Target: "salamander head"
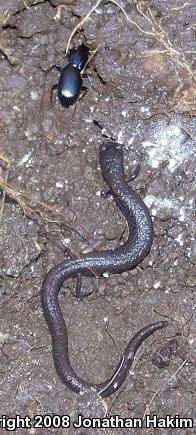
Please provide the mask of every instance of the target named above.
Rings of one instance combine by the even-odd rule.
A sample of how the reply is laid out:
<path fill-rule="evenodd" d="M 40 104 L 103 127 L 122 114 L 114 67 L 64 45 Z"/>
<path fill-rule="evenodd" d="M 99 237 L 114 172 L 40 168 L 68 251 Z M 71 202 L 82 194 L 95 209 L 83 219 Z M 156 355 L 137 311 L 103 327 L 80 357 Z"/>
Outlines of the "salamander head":
<path fill-rule="evenodd" d="M 115 161 L 117 158 L 117 160 L 122 159 L 123 155 L 123 145 L 116 142 L 107 142 L 109 143 L 104 143 L 100 145 L 100 159 L 105 161 L 109 159 Z"/>
<path fill-rule="evenodd" d="M 115 142 L 107 142 L 109 143 L 104 143 L 100 145 L 100 152 L 107 152 L 105 151 L 112 153 L 110 152 L 115 152 L 115 150 L 118 151 L 123 149 L 123 145 L 119 143 Z"/>
<path fill-rule="evenodd" d="M 109 142 L 100 145 L 99 154 L 100 152 L 100 163 L 102 171 L 103 176 L 106 182 L 110 184 L 114 178 L 119 178 L 124 177 L 123 160 L 123 145 L 116 142 Z"/>

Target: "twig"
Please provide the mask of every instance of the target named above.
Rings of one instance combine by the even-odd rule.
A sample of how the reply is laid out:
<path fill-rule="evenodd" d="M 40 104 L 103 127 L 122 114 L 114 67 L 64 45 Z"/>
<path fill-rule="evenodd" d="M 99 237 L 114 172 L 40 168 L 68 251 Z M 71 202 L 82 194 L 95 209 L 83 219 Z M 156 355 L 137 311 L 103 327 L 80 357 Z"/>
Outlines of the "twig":
<path fill-rule="evenodd" d="M 181 7 L 173 8 L 169 9 L 172 11 L 178 11 L 183 9 L 187 6 L 191 5 L 191 3 L 188 2 L 184 3 Z"/>
<path fill-rule="evenodd" d="M 147 414 L 150 414 L 150 406 L 154 400 L 157 395 L 164 390 L 167 386 L 175 377 L 183 367 L 186 364 L 187 360 L 185 359 L 178 369 L 176 371 L 167 382 L 168 383 L 164 383 L 155 393 L 152 397 L 150 401 L 146 406 L 146 408 L 142 419 L 144 420 Z"/>
<path fill-rule="evenodd" d="M 110 0 L 111 2 L 112 3 L 119 7 L 119 9 L 121 9 L 125 16 L 128 22 L 129 22 L 137 27 L 137 28 L 140 32 L 150 36 L 154 36 L 154 33 L 143 30 L 137 23 L 130 19 L 124 8 L 115 0 Z"/>
<path fill-rule="evenodd" d="M 20 192 L 15 190 L 12 186 L 8 185 L 6 179 L 2 179 L 0 176 L 0 187 L 3 191 L 4 198 L 7 195 L 12 199 L 18 203 L 18 204 L 22 209 L 25 215 L 27 211 L 30 215 L 34 214 L 38 214 L 39 215 L 45 220 L 52 223 L 58 223 L 58 221 L 48 219 L 46 216 L 45 217 L 41 211 L 42 210 L 32 208 L 25 200 L 24 198 L 28 199 L 29 202 L 32 199 L 28 197 L 28 195 L 23 194 Z M 56 210 L 51 206 L 43 202 L 36 200 L 36 203 L 46 209 L 52 212 L 57 215 L 64 217 L 63 213 L 60 212 Z"/>
<path fill-rule="evenodd" d="M 9 170 L 11 165 L 11 161 L 5 157 L 0 154 L 0 160 L 1 160 L 6 163 L 6 172 L 5 177 L 3 183 L 4 181 L 5 188 L 7 185 L 8 178 L 9 172 Z M 6 188 L 3 189 L 3 194 L 1 203 L 0 212 L 0 224 L 2 219 L 4 206 L 6 194 Z"/>
<path fill-rule="evenodd" d="M 81 72 L 81 75 L 84 74 L 85 71 L 87 66 L 91 61 L 92 58 L 94 57 L 98 50 L 98 46 L 96 49 L 92 51 L 83 69 Z"/>
<path fill-rule="evenodd" d="M 98 0 L 96 3 L 85 16 L 76 26 L 71 33 L 70 37 L 69 37 L 66 49 L 66 54 L 68 53 L 71 41 L 76 32 L 82 28 L 84 24 L 89 18 L 94 11 L 100 4 L 103 0 Z M 126 18 L 128 22 L 129 22 L 135 26 L 136 26 L 139 31 L 147 35 L 154 36 L 154 33 L 143 30 L 137 23 L 130 19 L 124 8 L 115 0 L 109 0 L 109 2 L 114 4 L 122 11 Z"/>
<path fill-rule="evenodd" d="M 154 17 L 150 8 L 150 7 L 147 8 L 147 12 L 145 13 L 140 6 L 140 2 L 136 3 L 136 7 L 138 11 L 150 24 L 153 30 L 153 35 L 165 48 L 167 53 L 170 57 L 174 64 L 188 71 L 190 77 L 196 82 L 196 78 L 188 63 L 187 62 L 183 52 L 178 51 L 173 47 L 171 42 L 163 27 L 156 21 L 155 22 L 155 17 Z M 181 61 L 179 58 L 180 54 L 182 59 Z M 178 76 L 178 80 L 181 82 L 179 78 Z"/>
<path fill-rule="evenodd" d="M 78 30 L 82 28 L 84 23 L 88 20 L 90 16 L 93 12 L 100 4 L 102 0 L 98 0 L 96 3 L 85 16 L 77 25 L 73 30 L 68 40 L 67 46 L 66 49 L 66 54 L 68 53 L 70 44 L 73 37 Z"/>

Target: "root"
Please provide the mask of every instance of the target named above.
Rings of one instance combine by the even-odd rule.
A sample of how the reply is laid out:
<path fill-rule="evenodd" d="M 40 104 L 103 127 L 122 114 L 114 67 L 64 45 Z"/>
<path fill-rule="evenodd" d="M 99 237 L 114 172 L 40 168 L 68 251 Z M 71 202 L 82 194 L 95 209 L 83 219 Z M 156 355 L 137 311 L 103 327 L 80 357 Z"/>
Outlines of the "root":
<path fill-rule="evenodd" d="M 194 81 L 196 82 L 196 78 L 190 66 L 186 60 L 185 56 L 183 51 L 180 52 L 173 47 L 171 42 L 167 34 L 164 29 L 160 24 L 158 21 L 156 21 L 151 9 L 150 6 L 145 7 L 144 11 L 142 7 L 143 5 L 143 1 L 138 1 L 136 5 L 136 7 L 140 15 L 141 15 L 149 22 L 151 26 L 153 31 L 153 35 L 156 39 L 159 43 L 160 42 L 162 46 L 164 46 L 166 54 L 170 57 L 174 64 L 179 67 L 186 70 L 188 73 L 190 78 L 195 80 Z M 157 52 L 159 52 L 158 49 Z"/>
<path fill-rule="evenodd" d="M 64 214 L 58 211 L 52 206 L 40 201 L 36 201 L 37 205 L 41 208 L 34 208 L 29 205 L 31 201 L 36 202 L 28 196 L 18 191 L 13 187 L 8 184 L 8 178 L 11 162 L 0 154 L 0 159 L 7 165 L 6 170 L 6 174 L 4 178 L 0 177 L 0 188 L 3 192 L 1 204 L 0 209 L 0 222 L 3 215 L 4 206 L 5 202 L 5 197 L 7 196 L 19 205 L 25 215 L 29 215 L 30 217 L 34 217 L 38 215 L 44 220 L 51 223 L 59 223 L 59 218 L 58 220 L 50 219 L 42 210 L 42 208 L 47 211 L 61 218 L 60 222 L 64 222 Z"/>
<path fill-rule="evenodd" d="M 85 23 L 90 17 L 95 10 L 103 1 L 104 0 L 98 0 L 96 3 L 84 17 L 76 26 L 71 33 L 70 37 L 69 37 L 66 49 L 66 54 L 67 54 L 69 50 L 70 44 L 74 36 L 77 31 L 82 29 Z M 126 20 L 132 24 L 137 27 L 138 30 L 142 33 L 153 36 L 153 34 L 152 32 L 148 32 L 142 29 L 137 23 L 130 19 L 124 8 L 115 0 L 110 0 L 109 2 L 114 4 L 122 11 L 126 18 Z"/>
<path fill-rule="evenodd" d="M 187 360 L 184 360 L 183 362 L 173 375 L 170 378 L 167 383 L 165 383 L 155 392 L 150 401 L 146 406 L 145 412 L 143 416 L 143 422 L 145 419 L 146 415 L 150 415 L 151 411 L 150 412 L 150 407 L 152 403 L 156 397 L 158 395 L 165 390 L 166 390 L 171 381 L 176 378 L 176 376 L 181 370 L 184 366 L 186 364 Z"/>
<path fill-rule="evenodd" d="M 96 3 L 85 16 L 76 26 L 73 30 L 68 40 L 67 46 L 66 49 L 66 54 L 67 54 L 69 50 L 70 44 L 74 36 L 77 31 L 83 28 L 83 26 L 87 20 L 88 20 L 95 9 L 99 6 L 102 1 L 103 0 L 98 0 Z"/>
<path fill-rule="evenodd" d="M 194 94 L 195 85 L 196 81 L 196 77 L 190 65 L 185 56 L 187 54 L 195 53 L 195 51 L 183 50 L 185 51 L 179 51 L 173 46 L 167 33 L 154 14 L 152 9 L 148 3 L 141 0 L 134 0 L 135 5 L 138 12 L 150 26 L 152 30 L 151 31 L 147 31 L 129 17 L 123 6 L 122 6 L 115 0 L 109 0 L 109 2 L 117 6 L 123 13 L 127 22 L 135 26 L 140 33 L 152 37 L 162 46 L 161 50 L 156 49 L 147 55 L 152 55 L 162 53 L 169 58 L 174 66 L 178 84 L 174 97 L 171 104 L 173 110 L 184 111 L 194 113 L 194 104 L 192 94 Z M 70 37 L 69 37 L 66 49 L 66 53 L 68 52 L 71 42 L 76 32 L 84 27 L 85 22 L 88 20 L 97 7 L 101 4 L 103 0 L 98 0 L 89 11 L 76 26 L 71 33 Z M 191 90 L 186 99 L 186 92 L 179 97 L 180 92 L 182 94 L 184 86 L 188 84 Z M 177 11 L 190 5 L 190 2 L 186 2 L 179 8 L 172 8 L 171 11 Z M 132 1 L 126 0 L 128 4 L 132 4 Z M 180 75 L 184 75 L 185 79 L 181 78 Z"/>

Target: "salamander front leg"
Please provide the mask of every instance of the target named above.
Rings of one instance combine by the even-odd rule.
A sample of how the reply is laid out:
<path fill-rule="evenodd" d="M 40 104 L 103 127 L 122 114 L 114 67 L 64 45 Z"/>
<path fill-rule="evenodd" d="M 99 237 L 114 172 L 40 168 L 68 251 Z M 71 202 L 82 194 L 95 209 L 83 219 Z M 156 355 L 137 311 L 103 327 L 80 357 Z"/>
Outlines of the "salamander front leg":
<path fill-rule="evenodd" d="M 139 164 L 137 164 L 133 172 L 130 176 L 126 181 L 128 183 L 136 179 L 139 174 L 141 167 L 141 165 Z M 103 198 L 107 198 L 108 195 L 111 194 L 110 188 L 109 187 L 107 188 L 106 189 L 101 191 L 101 195 Z"/>

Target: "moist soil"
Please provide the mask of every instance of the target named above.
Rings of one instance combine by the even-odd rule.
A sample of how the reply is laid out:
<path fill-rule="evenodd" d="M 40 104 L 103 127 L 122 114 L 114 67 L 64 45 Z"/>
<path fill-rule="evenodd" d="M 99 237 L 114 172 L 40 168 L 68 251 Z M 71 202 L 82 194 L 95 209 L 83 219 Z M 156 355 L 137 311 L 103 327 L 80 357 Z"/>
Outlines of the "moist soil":
<path fill-rule="evenodd" d="M 132 433 L 182 434 L 181 428 L 145 428 L 145 415 L 195 417 L 195 371 L 196 353 L 194 267 L 194 189 L 195 185 L 194 138 L 195 133 L 194 100 L 196 93 L 194 71 L 194 27 L 196 12 L 194 0 L 119 1 L 120 8 L 111 2 L 102 2 L 72 39 L 71 46 L 77 46 L 83 41 L 92 51 L 98 48 L 85 70 L 84 84 L 89 89 L 74 105 L 66 109 L 61 106 L 54 90 L 51 101 L 51 87 L 58 82 L 59 73 L 52 66 L 66 64 L 66 46 L 71 33 L 92 6 L 88 0 L 66 1 L 0 0 L 1 97 L 0 154 L 1 223 L 0 284 L 0 413 L 9 417 L 44 415 L 67 415 L 76 420 L 79 413 L 87 417 L 119 416 L 144 419 L 143 429 L 34 428 L 14 431 L 26 434 L 125 434 Z M 70 359 L 75 371 L 83 378 L 91 382 L 101 382 L 111 376 L 130 338 L 145 325 L 160 320 L 168 320 L 168 327 L 156 333 L 144 343 L 138 352 L 126 382 L 116 394 L 103 401 L 94 394 L 78 396 L 63 385 L 54 368 L 50 335 L 44 319 L 40 303 L 40 288 L 46 274 L 52 267 L 68 257 L 70 251 L 75 254 L 117 246 L 127 235 L 126 224 L 110 195 L 105 198 L 100 193 L 106 188 L 99 166 L 98 146 L 109 139 L 124 143 L 124 156 L 127 179 L 140 164 L 139 176 L 130 183 L 146 202 L 153 218 L 155 232 L 153 246 L 147 258 L 134 270 L 117 275 L 84 279 L 82 284 L 91 294 L 80 302 L 74 297 L 74 279 L 64 283 L 59 300 L 68 327 Z M 182 432 L 191 435 L 196 431 L 190 428 Z"/>

